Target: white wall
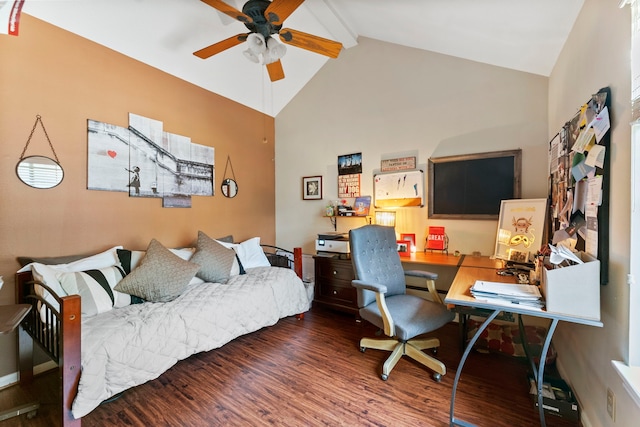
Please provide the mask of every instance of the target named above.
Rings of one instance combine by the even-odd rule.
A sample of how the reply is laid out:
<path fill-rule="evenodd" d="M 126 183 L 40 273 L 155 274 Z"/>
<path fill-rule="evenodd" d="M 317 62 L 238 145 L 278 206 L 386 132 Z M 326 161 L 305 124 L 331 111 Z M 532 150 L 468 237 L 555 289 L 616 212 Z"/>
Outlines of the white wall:
<path fill-rule="evenodd" d="M 523 152 L 523 198 L 546 197 L 547 133 L 547 78 L 369 39 L 360 38 L 358 46 L 342 52 L 339 60 L 331 61 L 317 74 L 276 118 L 276 228 L 278 245 L 285 247 L 302 246 L 305 253 L 313 253 L 316 234 L 332 230 L 329 220 L 321 216 L 328 201 L 337 199 L 337 156 L 363 152 L 362 195 L 372 195 L 373 170 L 380 168 L 381 159 L 406 155 L 416 156 L 419 164 L 426 164 L 431 157 L 521 148 Z M 429 225 L 444 225 L 450 240 L 450 249 L 468 253 L 478 251 L 486 255 L 493 254 L 497 221 L 428 220 L 426 207 L 401 208 L 398 212 L 397 233 L 416 233 L 418 250 L 422 250 Z M 314 175 L 324 176 L 324 201 L 302 201 L 301 177 Z M 366 224 L 363 218 L 338 218 L 338 232 Z"/>
<path fill-rule="evenodd" d="M 617 1 L 587 0 L 578 18 L 549 80 L 549 135 L 554 134 L 596 90 L 608 85 L 612 92 L 612 107 L 611 150 L 607 154 L 611 160 L 610 223 L 610 284 L 601 288 L 601 311 L 604 328 L 596 328 L 566 324 L 559 325 L 554 344 L 559 356 L 558 361 L 578 395 L 589 426 L 637 426 L 640 411 L 623 388 L 620 379 L 611 366 L 611 360 L 626 360 L 628 348 L 628 306 L 629 292 L 625 276 L 629 272 L 630 182 L 630 36 L 630 15 L 629 6 L 619 10 Z M 616 394 L 616 422 L 609 418 L 606 409 L 607 386 Z"/>
<path fill-rule="evenodd" d="M 329 62 L 276 118 L 276 176 L 277 244 L 284 247 L 302 246 L 306 253 L 314 252 L 313 244 L 316 234 L 332 229 L 328 219 L 321 217 L 325 202 L 301 200 L 301 177 L 312 175 L 324 175 L 326 201 L 337 197 L 337 155 L 363 152 L 363 195 L 372 193 L 372 171 L 379 167 L 380 160 L 396 153 L 417 155 L 419 164 L 425 164 L 429 157 L 517 148 L 523 148 L 523 198 L 546 197 L 547 142 L 595 91 L 605 86 L 611 87 L 613 100 L 611 166 L 610 283 L 601 289 L 603 329 L 560 323 L 554 343 L 559 355 L 558 362 L 567 380 L 573 385 L 582 406 L 584 427 L 635 425 L 640 416 L 640 410 L 624 390 L 620 379 L 611 366 L 611 359 L 626 360 L 628 324 L 628 288 L 625 282 L 629 268 L 630 164 L 629 92 L 630 13 L 628 7 L 619 10 L 617 1 L 587 0 L 550 79 L 361 38 L 358 45 L 342 53 L 339 60 Z M 451 240 L 450 248 L 464 253 L 479 250 L 484 254 L 493 253 L 496 221 L 428 221 L 426 208 L 404 208 L 400 213 L 398 232 L 415 232 L 422 243 L 429 225 L 445 225 Z M 607 386 L 616 394 L 616 422 L 609 419 L 606 409 Z M 363 225 L 364 219 L 339 219 L 339 231 Z"/>

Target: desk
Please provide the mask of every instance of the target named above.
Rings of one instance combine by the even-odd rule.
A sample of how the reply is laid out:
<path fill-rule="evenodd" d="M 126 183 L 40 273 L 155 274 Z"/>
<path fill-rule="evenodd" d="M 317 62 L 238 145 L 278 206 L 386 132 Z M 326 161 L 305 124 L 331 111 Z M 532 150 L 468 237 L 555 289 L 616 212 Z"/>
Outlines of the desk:
<path fill-rule="evenodd" d="M 29 304 L 16 304 L 14 305 L 4 305 L 0 306 L 0 334 L 4 335 L 13 332 L 20 324 L 32 308 Z M 26 413 L 29 419 L 34 417 L 39 406 L 39 404 L 34 402 L 22 405 L 0 412 L 0 421 L 1 421 Z"/>
<path fill-rule="evenodd" d="M 352 266 L 351 259 L 343 254 L 334 254 L 333 256 L 321 255 L 314 255 L 315 288 L 314 293 L 314 304 L 353 314 L 358 318 L 357 292 L 350 282 L 355 278 Z M 426 253 L 417 252 L 400 258 L 404 270 L 425 270 L 438 274 L 439 278 L 436 282 L 436 287 L 443 297 L 446 293 L 457 272 L 458 266 L 464 258 L 438 253 Z M 407 277 L 407 292 L 422 297 L 430 298 L 424 280 L 413 277 Z"/>
<path fill-rule="evenodd" d="M 437 274 L 438 278 L 435 282 L 436 289 L 443 299 L 457 273 L 458 267 L 465 256 L 456 256 L 448 254 L 415 252 L 410 254 L 410 256 L 401 256 L 400 258 L 404 271 L 412 270 L 427 271 Z M 407 293 L 431 300 L 431 296 L 427 288 L 424 280 L 416 277 L 406 276 Z"/>
<path fill-rule="evenodd" d="M 430 253 L 416 252 L 411 254 L 408 256 L 402 256 L 400 259 L 402 263 L 428 264 L 433 265 L 439 265 L 457 267 L 465 256 L 457 256 L 440 253 Z M 482 256 L 477 258 L 483 258 Z"/>
<path fill-rule="evenodd" d="M 477 280 L 483 280 L 495 282 L 510 283 L 515 283 L 515 276 L 504 276 L 496 274 L 496 268 L 502 268 L 502 261 L 489 259 L 488 257 L 470 257 L 466 256 L 462 264 L 452 282 L 447 294 L 448 298 L 454 286 L 463 286 L 468 283 L 470 287 Z M 467 346 L 468 326 L 468 320 L 470 316 L 487 317 L 491 314 L 490 310 L 473 305 L 451 304 L 451 308 L 458 314 L 458 322 L 460 334 L 460 351 L 463 353 Z M 504 312 L 498 319 L 510 322 L 514 322 L 515 318 L 511 312 Z M 476 302 L 474 297 L 470 296 L 473 302 Z"/>
<path fill-rule="evenodd" d="M 455 418 L 454 413 L 456 392 L 461 373 L 465 362 L 474 344 L 488 325 L 497 317 L 500 312 L 505 311 L 521 315 L 526 315 L 549 319 L 550 324 L 540 357 L 540 362 L 536 371 L 534 361 L 532 365 L 535 379 L 537 383 L 537 392 L 540 421 L 542 426 L 546 426 L 544 412 L 542 390 L 545 362 L 552 337 L 557 325 L 560 320 L 593 326 L 603 327 L 603 324 L 599 320 L 566 315 L 509 303 L 499 304 L 475 299 L 470 292 L 470 287 L 478 280 L 506 282 L 513 281 L 513 278 L 496 275 L 494 269 L 479 267 L 469 267 L 461 266 L 445 298 L 445 303 L 464 307 L 483 308 L 492 312 L 479 328 L 467 346 L 460 361 L 453 384 L 450 411 L 450 426 L 473 426 L 473 424 Z"/>
<path fill-rule="evenodd" d="M 461 266 L 466 267 L 474 267 L 495 269 L 499 269 L 504 267 L 505 261 L 501 259 L 496 258 L 492 258 L 485 256 L 479 256 L 465 255 L 461 264 Z"/>

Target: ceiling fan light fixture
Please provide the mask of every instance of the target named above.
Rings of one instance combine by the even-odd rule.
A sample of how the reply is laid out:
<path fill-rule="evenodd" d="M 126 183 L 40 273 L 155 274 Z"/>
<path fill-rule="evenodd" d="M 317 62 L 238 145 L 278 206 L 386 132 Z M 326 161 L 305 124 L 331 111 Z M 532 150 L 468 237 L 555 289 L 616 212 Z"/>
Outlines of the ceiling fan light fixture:
<path fill-rule="evenodd" d="M 248 32 L 240 33 L 199 50 L 193 53 L 198 58 L 205 59 L 245 42 L 247 43 L 247 50 L 242 52 L 246 58 L 255 63 L 261 63 L 266 66 L 271 83 L 285 78 L 283 67 L 280 60 L 286 53 L 287 47 L 278 43 L 281 41 L 289 45 L 332 58 L 337 58 L 343 47 L 341 43 L 289 28 L 283 28 L 283 22 L 306 0 L 246 0 L 241 11 L 230 5 L 228 0 L 200 0 L 218 11 L 244 24 Z"/>
<path fill-rule="evenodd" d="M 251 51 L 256 55 L 261 54 L 265 52 L 267 48 L 265 39 L 263 35 L 258 33 L 252 33 L 247 36 L 247 43 Z"/>
<path fill-rule="evenodd" d="M 259 63 L 260 61 L 259 57 L 250 49 L 245 49 L 247 50 L 243 51 L 244 56 L 249 60 L 255 63 Z"/>
<path fill-rule="evenodd" d="M 275 62 L 281 59 L 286 53 L 287 49 L 285 45 L 278 42 L 274 37 L 269 37 L 266 42 L 267 50 L 263 54 L 263 64 L 269 64 Z"/>
<path fill-rule="evenodd" d="M 287 47 L 272 37 L 267 38 L 267 54 L 271 57 L 275 58 L 276 61 L 284 56 L 285 53 L 287 53 Z"/>

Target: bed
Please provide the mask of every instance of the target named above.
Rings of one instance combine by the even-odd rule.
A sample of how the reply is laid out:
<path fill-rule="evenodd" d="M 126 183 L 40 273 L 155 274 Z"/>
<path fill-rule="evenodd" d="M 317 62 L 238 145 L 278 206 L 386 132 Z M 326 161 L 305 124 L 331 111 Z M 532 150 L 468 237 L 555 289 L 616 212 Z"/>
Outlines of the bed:
<path fill-rule="evenodd" d="M 290 254 L 276 247 L 264 247 L 260 265 L 250 262 L 240 245 L 229 244 L 242 271 L 219 281 L 194 278 L 173 298 L 164 302 L 131 303 L 86 316 L 82 314 L 95 307 L 86 306 L 87 294 L 58 296 L 65 293 L 56 288 L 67 276 L 80 277 L 80 272 L 58 273 L 56 283 L 41 274 L 40 262 L 30 263 L 16 274 L 17 303 L 31 304 L 32 310 L 23 323 L 20 334 L 20 381 L 31 379 L 33 370 L 31 352 L 34 341 L 57 363 L 61 373 L 62 426 L 80 426 L 81 419 L 104 401 L 130 388 L 156 378 L 180 360 L 197 353 L 218 348 L 237 337 L 274 324 L 281 318 L 297 315 L 300 319 L 309 308 L 312 297 L 301 279 L 302 254 L 298 247 Z M 105 252 L 117 251 L 120 261 L 115 268 L 126 269 L 125 278 L 132 277 L 150 265 L 151 243 L 146 252 L 129 251 L 129 259 L 137 258 L 137 262 L 127 266 L 127 257 L 120 257 L 125 250 L 117 247 Z M 201 264 L 208 259 L 201 256 L 199 235 L 198 247 L 190 250 L 191 256 L 183 250 L 170 250 L 186 261 L 197 258 Z M 114 295 L 119 288 L 119 284 L 112 288 Z M 76 262 L 87 265 L 86 258 Z M 246 269 L 240 255 L 245 255 Z"/>

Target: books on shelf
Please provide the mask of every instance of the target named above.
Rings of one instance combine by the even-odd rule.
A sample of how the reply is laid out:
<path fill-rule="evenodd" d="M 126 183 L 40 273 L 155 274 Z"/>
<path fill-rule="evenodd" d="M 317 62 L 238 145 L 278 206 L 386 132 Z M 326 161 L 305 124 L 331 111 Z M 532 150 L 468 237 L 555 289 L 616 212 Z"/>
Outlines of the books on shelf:
<path fill-rule="evenodd" d="M 476 281 L 469 291 L 476 299 L 494 303 L 505 304 L 516 304 L 536 308 L 544 308 L 544 301 L 538 287 L 534 285 L 522 284 L 512 284 L 496 282 L 482 281 Z"/>

